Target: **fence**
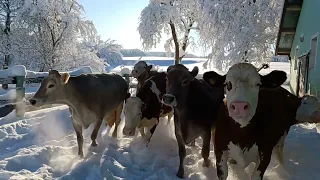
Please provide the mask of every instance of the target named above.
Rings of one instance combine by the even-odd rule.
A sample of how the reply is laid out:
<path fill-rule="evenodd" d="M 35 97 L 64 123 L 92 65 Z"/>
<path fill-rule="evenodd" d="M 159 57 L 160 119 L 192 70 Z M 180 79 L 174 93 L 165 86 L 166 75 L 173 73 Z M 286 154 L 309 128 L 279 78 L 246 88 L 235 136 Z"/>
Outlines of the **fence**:
<path fill-rule="evenodd" d="M 15 87 L 10 89 L 4 94 L 0 95 L 0 117 L 2 117 L 9 113 L 14 109 L 16 110 L 16 117 L 23 117 L 26 111 L 27 98 L 31 98 L 33 95 L 33 93 L 26 93 L 26 85 L 37 83 L 41 83 L 41 81 L 50 73 L 46 72 L 38 72 L 30 71 L 26 70 L 25 66 L 21 65 L 17 65 L 5 70 L 0 70 L 0 84 L 6 84 L 15 85 Z M 69 73 L 71 77 L 77 76 L 84 73 L 87 74 L 93 74 L 92 68 L 87 66 L 70 72 Z M 125 68 L 119 73 L 123 76 L 130 86 L 130 88 L 136 87 L 136 85 L 131 83 L 129 72 L 130 74 L 129 70 Z"/>

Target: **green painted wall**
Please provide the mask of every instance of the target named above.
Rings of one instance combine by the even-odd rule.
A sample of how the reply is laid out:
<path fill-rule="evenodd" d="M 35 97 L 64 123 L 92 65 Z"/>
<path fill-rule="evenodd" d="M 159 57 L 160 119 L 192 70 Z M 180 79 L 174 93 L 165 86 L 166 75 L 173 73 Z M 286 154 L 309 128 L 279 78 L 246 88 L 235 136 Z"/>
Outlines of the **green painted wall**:
<path fill-rule="evenodd" d="M 297 61 L 297 57 L 308 52 L 311 47 L 311 40 L 314 36 L 318 36 L 317 47 L 317 52 L 316 56 L 314 69 L 310 70 L 309 71 L 308 84 L 309 88 L 308 93 L 316 95 L 320 95 L 320 43 L 320 39 L 319 35 L 320 31 L 320 0 L 304 0 L 297 27 L 295 36 L 291 50 L 290 57 L 291 55 L 291 75 L 290 84 L 292 89 L 295 94 L 296 92 L 298 65 L 295 70 L 295 65 Z M 300 43 L 300 37 L 303 33 L 304 37 L 304 41 Z M 298 51 L 296 51 L 296 47 L 300 47 Z M 318 87 L 318 90 L 315 89 Z"/>

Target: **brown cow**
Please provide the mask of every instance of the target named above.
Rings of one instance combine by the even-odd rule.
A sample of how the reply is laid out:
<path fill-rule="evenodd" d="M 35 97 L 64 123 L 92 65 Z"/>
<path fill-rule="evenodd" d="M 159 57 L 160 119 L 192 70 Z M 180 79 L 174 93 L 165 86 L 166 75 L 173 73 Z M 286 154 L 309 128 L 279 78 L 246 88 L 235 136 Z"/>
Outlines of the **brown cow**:
<path fill-rule="evenodd" d="M 98 132 L 103 120 L 108 117 L 110 113 L 114 112 L 117 107 L 127 98 L 131 95 L 128 92 L 129 87 L 126 81 L 121 76 L 114 74 L 83 74 L 72 78 L 68 73 L 61 74 L 55 70 L 50 70 L 48 77 L 44 78 L 39 89 L 34 96 L 34 97 L 29 100 L 32 105 L 37 107 L 48 104 L 63 104 L 68 105 L 71 115 L 73 125 L 76 132 L 78 145 L 78 155 L 83 158 L 83 141 L 82 130 L 83 128 L 87 129 L 94 122 L 94 128 L 91 137 L 92 142 L 90 146 L 97 146 L 96 137 L 97 139 Z"/>
<path fill-rule="evenodd" d="M 234 76 L 232 77 L 228 74 L 219 78 L 217 77 L 220 83 L 224 78 L 227 91 L 226 104 L 221 105 L 221 107 L 216 125 L 216 131 L 214 145 L 216 158 L 217 174 L 220 180 L 225 180 L 228 175 L 227 159 L 230 158 L 234 159 L 240 167 L 244 169 L 250 162 L 255 162 L 256 166 L 252 174 L 252 178 L 262 179 L 265 171 L 269 164 L 273 150 L 275 151 L 279 161 L 282 162 L 282 150 L 285 137 L 292 125 L 302 122 L 319 122 L 319 109 L 313 110 L 310 116 L 314 118 L 306 118 L 305 108 L 302 106 L 306 101 L 293 95 L 282 87 L 274 88 L 281 85 L 281 80 L 285 82 L 284 73 L 278 71 L 272 72 L 265 76 L 259 75 L 254 67 L 249 65 L 240 65 L 240 68 L 236 65 L 228 70 Z M 237 110 L 237 107 L 232 107 L 232 102 L 243 103 L 249 107 Z M 235 91 L 242 92 L 242 102 L 234 101 Z M 268 87 L 273 89 L 262 88 L 255 91 L 253 90 L 255 83 L 261 83 L 260 87 Z M 243 109 L 246 111 L 254 111 L 252 118 L 248 112 L 242 113 Z M 251 101 L 245 94 L 250 91 Z M 296 114 L 298 108 L 301 109 L 299 113 Z M 209 83 L 211 80 L 206 79 Z M 232 91 L 235 87 L 237 89 Z"/>
<path fill-rule="evenodd" d="M 167 86 L 166 93 L 163 97 L 163 103 L 174 107 L 174 113 L 175 135 L 178 143 L 180 160 L 179 169 L 177 175 L 178 177 L 183 178 L 184 174 L 184 160 L 186 156 L 186 152 L 185 145 L 194 141 L 197 137 L 201 136 L 203 140 L 202 151 L 201 153 L 204 160 L 203 166 L 207 167 L 211 164 L 208 158 L 210 149 L 211 129 L 215 123 L 215 119 L 219 109 L 219 107 L 224 97 L 223 91 L 217 91 L 209 86 L 209 85 L 202 80 L 196 79 L 198 72 L 198 68 L 196 67 L 190 72 L 184 65 L 177 64 L 167 68 Z"/>

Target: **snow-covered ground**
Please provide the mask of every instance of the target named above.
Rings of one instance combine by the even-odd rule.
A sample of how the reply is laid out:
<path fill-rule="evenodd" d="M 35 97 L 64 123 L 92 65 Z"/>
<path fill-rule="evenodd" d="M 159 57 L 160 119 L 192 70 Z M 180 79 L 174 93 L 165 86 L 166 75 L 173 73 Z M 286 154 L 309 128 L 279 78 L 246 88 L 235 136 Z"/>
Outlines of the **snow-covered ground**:
<path fill-rule="evenodd" d="M 167 119 L 162 119 L 154 135 L 148 148 L 139 134 L 132 138 L 122 136 L 123 118 L 118 131 L 118 139 L 114 139 L 105 133 L 109 128 L 102 124 L 98 139 L 98 147 L 89 149 L 91 141 L 90 136 L 93 126 L 84 131 L 85 143 L 84 148 L 86 159 L 78 159 L 76 136 L 71 123 L 70 116 L 67 106 L 59 106 L 26 113 L 25 118 L 15 118 L 15 111 L 0 119 L 0 180 L 15 179 L 101 179 L 111 180 L 116 179 L 136 180 L 147 179 L 178 179 L 175 175 L 177 171 L 179 159 L 177 143 L 174 134 L 173 122 L 166 126 Z M 314 180 L 320 178 L 320 168 L 317 164 L 320 160 L 320 136 L 315 125 L 306 124 L 292 127 L 285 142 L 284 154 L 285 166 L 280 168 L 273 159 L 265 175 L 265 179 L 272 180 L 277 179 L 282 180 L 286 179 L 295 180 L 301 179 L 308 180 Z M 216 180 L 215 156 L 211 146 L 210 157 L 213 163 L 211 168 L 203 168 L 201 156 L 201 139 L 197 139 L 196 147 L 187 147 L 187 156 L 185 162 L 185 171 L 186 179 Z M 239 179 L 244 174 L 239 171 L 230 168 L 230 179 Z M 289 64 L 272 63 L 271 68 L 280 69 L 274 66 L 289 69 Z M 195 64 L 186 65 L 191 69 Z M 203 70 L 200 62 L 198 67 Z M 248 170 L 253 170 L 251 165 Z M 249 177 L 242 177 L 243 180 Z"/>

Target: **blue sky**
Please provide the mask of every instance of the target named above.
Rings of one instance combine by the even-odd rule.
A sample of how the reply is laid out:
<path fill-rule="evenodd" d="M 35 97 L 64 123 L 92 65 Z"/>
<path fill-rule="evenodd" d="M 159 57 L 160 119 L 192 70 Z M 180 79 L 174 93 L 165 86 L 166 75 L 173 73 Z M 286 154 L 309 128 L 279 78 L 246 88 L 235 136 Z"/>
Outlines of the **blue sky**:
<path fill-rule="evenodd" d="M 137 48 L 142 49 L 141 41 L 140 40 L 140 36 L 137 30 L 140 13 L 148 4 L 150 0 L 78 0 L 84 7 L 87 19 L 88 19 L 93 21 L 98 32 L 104 40 L 110 38 L 115 40 L 125 48 Z M 161 43 L 157 45 L 157 48 L 154 48 L 150 51 L 164 51 L 163 45 L 166 39 L 164 38 Z M 194 53 L 200 56 L 200 53 L 196 51 L 197 52 L 187 51 L 190 53 Z"/>

